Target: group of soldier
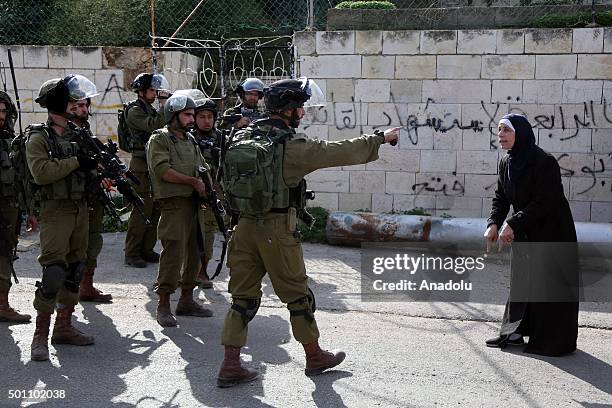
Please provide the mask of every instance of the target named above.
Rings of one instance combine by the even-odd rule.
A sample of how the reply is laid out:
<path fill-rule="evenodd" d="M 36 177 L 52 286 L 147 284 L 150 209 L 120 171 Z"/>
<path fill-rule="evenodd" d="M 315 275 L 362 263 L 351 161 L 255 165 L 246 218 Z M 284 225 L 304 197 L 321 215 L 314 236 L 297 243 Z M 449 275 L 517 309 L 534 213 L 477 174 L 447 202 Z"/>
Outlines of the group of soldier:
<path fill-rule="evenodd" d="M 258 371 L 242 366 L 239 349 L 246 344 L 248 323 L 254 318 L 260 305 L 262 280 L 267 272 L 276 293 L 289 310 L 293 336 L 303 345 L 306 357 L 306 375 L 316 375 L 343 362 L 345 353 L 325 351 L 318 346 L 319 333 L 315 318 L 315 295 L 309 287 L 297 225 L 303 217 L 308 193 L 304 176 L 320 168 L 359 164 L 377 160 L 380 145 L 397 141 L 398 128 L 337 142 L 310 139 L 296 130 L 308 107 L 325 103 L 325 98 L 315 81 L 307 78 L 279 80 L 266 87 L 258 78 L 247 78 L 235 89 L 241 103 L 219 117 L 216 104 L 197 89 L 173 91 L 162 74 L 142 73 L 130 85 L 138 97 L 124 106 L 119 115 L 119 146 L 131 154 L 129 166 L 133 189 L 141 201 L 138 212 L 133 205 L 125 241 L 125 265 L 142 269 L 149 263 L 160 263 L 154 289 L 159 298 L 155 319 L 163 327 L 177 326 L 176 315 L 211 317 L 212 311 L 193 299 L 195 287 L 212 288 L 206 268 L 212 257 L 215 231 L 220 225 L 219 210 L 210 198 L 219 196 L 231 211 L 227 263 L 230 270 L 229 291 L 233 299 L 220 337 L 226 353 L 217 378 L 217 386 L 228 387 L 258 378 Z M 108 302 L 113 298 L 93 287 L 93 278 L 102 244 L 102 221 L 106 208 L 90 188 L 109 193 L 118 182 L 104 171 L 105 164 L 80 142 L 85 135 L 95 139 L 88 126 L 91 99 L 97 95 L 96 85 L 80 74 L 45 81 L 35 102 L 48 111 L 47 123 L 28 126 L 24 135 L 16 135 L 13 130 L 18 111 L 7 93 L 0 92 L 0 224 L 0 321 L 27 322 L 32 318 L 9 307 L 8 296 L 21 214 L 26 213 L 30 229 L 40 223 L 40 256 L 42 274 L 35 293 L 36 325 L 31 346 L 31 360 L 49 360 L 48 342 L 52 313 L 57 312 L 50 343 L 90 346 L 95 339 L 72 326 L 74 308 L 81 301 Z M 181 294 L 173 314 L 170 305 L 170 297 L 180 286 Z M 153 251 L 158 238 L 161 242 L 161 254 Z"/>

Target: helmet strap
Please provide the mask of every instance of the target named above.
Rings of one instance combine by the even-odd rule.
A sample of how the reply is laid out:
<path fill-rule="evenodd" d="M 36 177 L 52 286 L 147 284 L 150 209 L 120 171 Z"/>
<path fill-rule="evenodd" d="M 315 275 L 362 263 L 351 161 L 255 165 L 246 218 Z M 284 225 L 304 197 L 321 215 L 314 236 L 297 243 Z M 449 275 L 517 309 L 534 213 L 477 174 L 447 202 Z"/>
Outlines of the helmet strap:
<path fill-rule="evenodd" d="M 284 114 L 285 110 L 281 111 L 271 112 L 273 114 L 278 116 L 287 122 L 288 126 L 295 128 L 299 127 L 300 121 L 300 119 L 297 113 L 297 109 L 292 107 L 290 115 Z"/>
<path fill-rule="evenodd" d="M 299 117 L 297 112 L 297 108 L 293 108 L 291 112 L 291 116 L 289 121 L 289 125 L 290 127 L 295 128 L 299 127 L 300 121 L 300 117 Z"/>

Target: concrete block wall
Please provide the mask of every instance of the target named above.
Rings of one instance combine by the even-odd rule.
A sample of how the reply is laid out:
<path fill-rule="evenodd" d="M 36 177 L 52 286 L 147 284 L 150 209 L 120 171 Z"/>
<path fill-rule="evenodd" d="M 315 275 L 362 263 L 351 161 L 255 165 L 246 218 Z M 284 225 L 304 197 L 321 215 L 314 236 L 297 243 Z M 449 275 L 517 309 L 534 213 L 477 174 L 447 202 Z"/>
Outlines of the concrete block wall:
<path fill-rule="evenodd" d="M 138 73 L 150 70 L 150 51 L 143 48 L 89 47 L 22 46 L 13 46 L 1 45 L 0 50 L 0 62 L 6 66 L 7 92 L 14 98 L 13 85 L 8 68 L 7 50 L 10 48 L 15 68 L 16 80 L 22 107 L 22 121 L 24 129 L 28 124 L 46 122 L 46 112 L 34 101 L 43 82 L 49 79 L 74 74 L 82 74 L 94 82 L 99 92 L 98 96 L 92 98 L 92 116 L 90 120 L 92 131 L 103 139 L 110 137 L 116 139 L 117 111 L 124 102 L 134 99 L 135 94 L 130 91 L 129 84 Z"/>
<path fill-rule="evenodd" d="M 436 215 L 483 217 L 488 215 L 495 186 L 498 160 L 506 153 L 498 148 L 496 132 L 498 118 L 509 112 L 525 113 L 533 125 L 540 146 L 556 156 L 562 171 L 564 188 L 576 221 L 612 222 L 612 28 L 583 28 L 579 29 L 552 29 L 299 32 L 295 37 L 299 75 L 315 78 L 327 96 L 328 106 L 309 111 L 301 127 L 308 136 L 328 140 L 338 140 L 394 126 L 402 126 L 399 146 L 382 145 L 378 162 L 362 165 L 320 170 L 308 176 L 309 186 L 317 192 L 316 204 L 335 210 L 407 211 L 419 206 Z"/>

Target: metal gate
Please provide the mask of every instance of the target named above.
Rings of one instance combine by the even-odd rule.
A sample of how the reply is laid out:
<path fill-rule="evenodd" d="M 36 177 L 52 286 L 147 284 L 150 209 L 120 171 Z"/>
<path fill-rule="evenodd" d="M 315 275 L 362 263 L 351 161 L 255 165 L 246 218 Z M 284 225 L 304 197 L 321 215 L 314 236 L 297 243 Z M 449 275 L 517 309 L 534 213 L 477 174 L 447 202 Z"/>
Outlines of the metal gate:
<path fill-rule="evenodd" d="M 232 103 L 235 96 L 233 90 L 246 77 L 257 77 L 267 84 L 280 79 L 295 77 L 293 36 L 275 36 L 277 37 L 236 38 L 217 40 L 186 39 L 163 37 L 153 37 L 153 62 L 155 68 L 166 76 L 174 89 L 197 88 L 220 104 L 222 109 Z"/>

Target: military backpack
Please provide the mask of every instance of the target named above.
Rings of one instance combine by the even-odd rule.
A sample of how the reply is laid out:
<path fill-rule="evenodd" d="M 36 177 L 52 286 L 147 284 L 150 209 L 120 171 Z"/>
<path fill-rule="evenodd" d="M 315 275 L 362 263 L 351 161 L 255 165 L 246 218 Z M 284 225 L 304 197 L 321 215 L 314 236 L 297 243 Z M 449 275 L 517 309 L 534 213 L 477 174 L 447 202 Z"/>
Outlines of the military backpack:
<path fill-rule="evenodd" d="M 276 128 L 260 126 L 262 127 L 248 127 L 235 135 L 234 142 L 228 147 L 224 157 L 223 168 L 223 188 L 231 208 L 241 213 L 256 216 L 262 216 L 273 208 L 284 208 L 289 206 L 289 189 L 283 180 L 282 169 L 284 142 L 294 134 L 287 132 L 275 132 Z"/>
<path fill-rule="evenodd" d="M 119 148 L 125 152 L 132 153 L 133 147 L 133 139 L 134 137 L 127 123 L 127 116 L 129 109 L 139 104 L 139 100 L 135 100 L 127 103 L 124 103 L 122 108 L 118 110 L 118 120 L 117 131 Z"/>
<path fill-rule="evenodd" d="M 48 138 L 48 126 L 43 123 L 39 124 L 33 124 L 27 127 L 24 133 L 16 136 L 12 141 L 11 146 L 12 147 L 11 158 L 17 177 L 16 189 L 19 201 L 21 207 L 30 214 L 34 214 L 38 212 L 40 201 L 40 186 L 36 184 L 28 166 L 26 154 L 26 144 L 32 130 L 40 130 L 46 133 Z"/>

